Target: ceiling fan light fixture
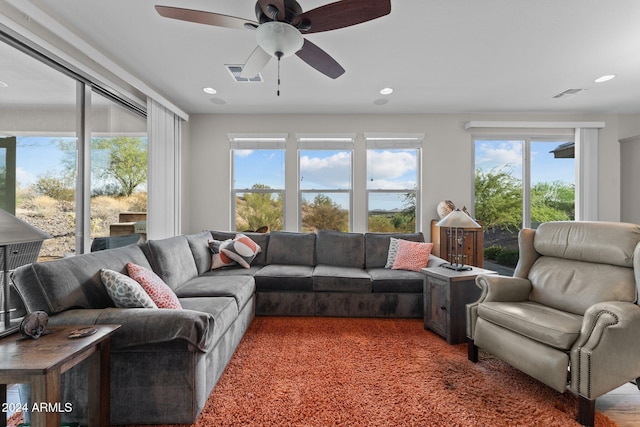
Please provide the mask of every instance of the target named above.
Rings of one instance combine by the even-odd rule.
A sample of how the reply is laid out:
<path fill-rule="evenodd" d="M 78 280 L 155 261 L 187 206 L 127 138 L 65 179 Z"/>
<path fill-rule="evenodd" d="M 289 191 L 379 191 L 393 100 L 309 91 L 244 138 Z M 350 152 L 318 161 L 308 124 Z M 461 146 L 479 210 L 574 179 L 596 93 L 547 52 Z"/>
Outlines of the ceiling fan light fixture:
<path fill-rule="evenodd" d="M 600 83 L 608 81 L 613 79 L 614 77 L 615 79 L 615 75 L 604 75 L 594 80 L 595 83 Z"/>
<path fill-rule="evenodd" d="M 304 41 L 301 33 L 295 27 L 283 22 L 272 21 L 261 24 L 256 31 L 256 39 L 259 46 L 267 53 L 274 57 L 287 57 L 292 55 L 302 48 Z"/>

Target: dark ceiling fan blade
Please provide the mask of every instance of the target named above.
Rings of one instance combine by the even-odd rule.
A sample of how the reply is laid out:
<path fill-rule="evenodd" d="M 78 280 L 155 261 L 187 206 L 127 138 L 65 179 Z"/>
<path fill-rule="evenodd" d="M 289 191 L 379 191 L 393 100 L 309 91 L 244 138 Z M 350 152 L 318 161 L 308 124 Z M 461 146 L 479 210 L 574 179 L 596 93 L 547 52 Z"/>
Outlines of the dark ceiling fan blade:
<path fill-rule="evenodd" d="M 284 0 L 257 0 L 264 14 L 274 20 L 280 21 L 284 21 L 285 17 L 285 9 Z M 274 7 L 277 12 L 277 16 L 274 16 Z"/>
<path fill-rule="evenodd" d="M 204 11 L 157 5 L 154 7 L 160 15 L 164 17 L 185 21 L 222 27 L 239 29 L 255 27 L 259 25 L 257 22 L 241 18 Z"/>
<path fill-rule="evenodd" d="M 342 75 L 345 71 L 343 67 L 339 64 L 327 53 L 311 42 L 305 39 L 303 46 L 300 50 L 296 52 L 296 55 L 309 65 L 324 74 L 333 79 L 335 79 Z"/>
<path fill-rule="evenodd" d="M 390 0 L 342 0 L 313 9 L 296 16 L 290 23 L 304 33 L 314 33 L 332 30 L 346 27 L 358 24 L 384 16 L 390 13 L 391 9 L 391 4 Z"/>
<path fill-rule="evenodd" d="M 240 74 L 240 77 L 250 79 L 258 75 L 267 64 L 270 60 L 273 57 L 265 51 L 259 46 L 258 45 L 254 51 L 251 54 L 245 63 Z"/>

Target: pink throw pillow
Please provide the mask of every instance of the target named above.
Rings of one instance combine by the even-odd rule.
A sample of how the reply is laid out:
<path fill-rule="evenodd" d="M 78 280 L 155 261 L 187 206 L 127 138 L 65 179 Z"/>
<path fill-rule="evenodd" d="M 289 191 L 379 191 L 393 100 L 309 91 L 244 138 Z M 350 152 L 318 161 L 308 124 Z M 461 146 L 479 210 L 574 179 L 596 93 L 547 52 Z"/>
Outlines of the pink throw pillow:
<path fill-rule="evenodd" d="M 433 247 L 433 243 L 412 242 L 410 241 L 399 239 L 397 253 L 392 269 L 400 269 L 420 272 L 421 268 L 427 267 L 429 256 Z"/>
<path fill-rule="evenodd" d="M 144 267 L 131 263 L 127 263 L 127 269 L 129 276 L 140 284 L 152 300 L 154 301 L 158 308 L 178 309 L 182 309 L 180 302 L 171 288 L 156 274 L 152 271 Z"/>

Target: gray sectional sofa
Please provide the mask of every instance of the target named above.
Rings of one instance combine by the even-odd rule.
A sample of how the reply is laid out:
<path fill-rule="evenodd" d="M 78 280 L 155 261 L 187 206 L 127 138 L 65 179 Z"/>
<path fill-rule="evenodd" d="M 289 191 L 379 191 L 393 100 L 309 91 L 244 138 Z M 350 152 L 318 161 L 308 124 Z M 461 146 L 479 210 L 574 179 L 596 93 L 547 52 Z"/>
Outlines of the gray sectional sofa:
<path fill-rule="evenodd" d="M 407 234 L 351 233 L 321 231 L 316 234 L 308 233 L 273 232 L 269 234 L 245 233 L 263 249 L 248 268 L 233 267 L 211 270 L 211 254 L 208 244 L 212 239 L 223 240 L 236 236 L 233 232 L 205 231 L 196 234 L 179 236 L 21 267 L 13 273 L 12 279 L 27 311 L 41 310 L 49 313 L 51 325 L 121 324 L 122 328 L 113 336 L 111 343 L 111 424 L 189 424 L 194 422 L 255 315 L 393 317 L 422 317 L 422 273 L 384 268 L 391 236 L 413 241 L 425 241 L 422 233 Z M 100 279 L 100 270 L 104 268 L 125 273 L 129 261 L 151 269 L 162 278 L 178 297 L 183 309 L 115 308 Z M 86 367 L 82 365 L 63 374 L 63 401 L 73 403 L 74 412 L 62 416 L 65 421 L 85 422 L 86 418 Z M 444 261 L 432 255 L 429 262 L 432 266 Z"/>

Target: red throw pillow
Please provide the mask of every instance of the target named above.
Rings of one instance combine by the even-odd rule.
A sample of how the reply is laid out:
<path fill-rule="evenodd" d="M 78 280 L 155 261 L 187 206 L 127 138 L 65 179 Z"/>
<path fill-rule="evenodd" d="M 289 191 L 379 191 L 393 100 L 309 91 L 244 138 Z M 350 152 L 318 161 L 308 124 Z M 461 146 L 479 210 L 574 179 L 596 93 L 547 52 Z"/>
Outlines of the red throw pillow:
<path fill-rule="evenodd" d="M 433 247 L 433 243 L 412 242 L 410 241 L 399 239 L 397 253 L 392 269 L 402 269 L 420 272 L 421 268 L 427 267 L 429 256 Z"/>
<path fill-rule="evenodd" d="M 171 288 L 156 274 L 152 271 L 144 267 L 131 263 L 127 263 L 127 270 L 130 277 L 139 283 L 157 306 L 159 308 L 178 309 L 182 309 L 180 302 Z"/>

